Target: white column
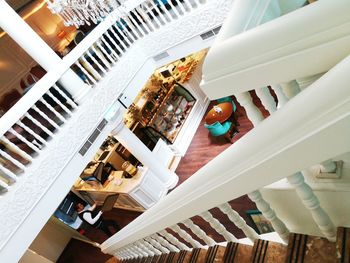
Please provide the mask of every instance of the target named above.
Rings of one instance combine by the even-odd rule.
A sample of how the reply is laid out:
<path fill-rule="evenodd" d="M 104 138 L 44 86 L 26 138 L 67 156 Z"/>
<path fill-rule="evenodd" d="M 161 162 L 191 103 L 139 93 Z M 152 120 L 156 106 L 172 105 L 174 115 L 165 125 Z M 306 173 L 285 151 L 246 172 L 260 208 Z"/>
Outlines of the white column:
<path fill-rule="evenodd" d="M 161 163 L 157 159 L 153 152 L 149 150 L 137 136 L 128 128 L 124 125 L 122 116 L 120 114 L 117 124 L 116 128 L 112 132 L 113 136 L 129 151 L 145 166 L 149 168 L 160 181 L 169 189 L 171 189 L 175 187 L 179 179 L 177 175 L 173 172 L 168 169 Z"/>
<path fill-rule="evenodd" d="M 235 95 L 237 100 L 246 111 L 248 118 L 253 124 L 255 126 L 259 124 L 264 118 L 261 112 L 256 106 L 253 102 L 250 94 L 248 93 L 250 92 L 243 92 L 245 93 L 237 94 Z"/>
<path fill-rule="evenodd" d="M 257 95 L 261 101 L 263 105 L 269 112 L 271 114 L 277 110 L 276 103 L 268 88 L 269 87 L 263 87 L 255 90 Z"/>
<path fill-rule="evenodd" d="M 53 70 L 62 63 L 61 59 L 41 38 L 4 0 L 0 0 L 0 26 L 18 45 L 42 67 L 47 71 Z M 72 96 L 77 101 L 81 100 L 86 95 L 90 88 L 69 68 L 68 71 L 63 75 L 61 80 L 64 87 Z"/>
<path fill-rule="evenodd" d="M 329 240 L 334 242 L 336 239 L 336 229 L 333 223 L 326 212 L 321 207 L 318 199 L 309 185 L 305 183 L 303 174 L 300 172 L 298 172 L 288 177 L 287 178 L 289 183 L 294 186 L 298 195 L 302 201 L 305 207 L 310 211 L 313 218 L 315 222 L 318 226 L 322 232 Z"/>

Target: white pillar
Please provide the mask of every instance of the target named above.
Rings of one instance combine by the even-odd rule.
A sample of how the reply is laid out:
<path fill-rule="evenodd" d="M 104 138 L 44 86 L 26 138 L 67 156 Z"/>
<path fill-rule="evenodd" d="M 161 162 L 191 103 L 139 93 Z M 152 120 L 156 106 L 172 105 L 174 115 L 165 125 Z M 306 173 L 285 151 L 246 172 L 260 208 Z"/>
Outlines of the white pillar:
<path fill-rule="evenodd" d="M 0 27 L 30 56 L 43 68 L 47 71 L 53 71 L 63 62 L 60 58 L 41 38 L 4 0 L 0 0 Z M 69 69 L 62 77 L 61 81 L 65 88 L 72 96 L 77 101 L 81 100 L 91 88 L 83 82 L 71 69 Z"/>
<path fill-rule="evenodd" d="M 116 127 L 112 132 L 113 136 L 129 151 L 144 165 L 149 168 L 160 181 L 169 189 L 171 189 L 175 187 L 179 179 L 177 175 L 173 172 L 168 169 L 161 163 L 157 159 L 153 152 L 149 150 L 139 138 L 128 128 L 124 125 L 123 120 L 120 112 L 119 119 Z"/>

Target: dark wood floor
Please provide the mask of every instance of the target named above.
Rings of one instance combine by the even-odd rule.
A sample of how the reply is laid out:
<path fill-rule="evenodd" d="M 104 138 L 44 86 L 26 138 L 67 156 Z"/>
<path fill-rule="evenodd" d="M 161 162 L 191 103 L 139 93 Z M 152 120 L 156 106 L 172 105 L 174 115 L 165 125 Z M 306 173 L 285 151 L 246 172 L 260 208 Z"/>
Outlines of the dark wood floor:
<path fill-rule="evenodd" d="M 223 138 L 214 138 L 209 135 L 208 130 L 204 126 L 204 118 L 203 118 L 190 145 L 185 157 L 181 161 L 176 171 L 179 178 L 179 185 L 185 181 L 199 169 L 231 145 Z M 253 128 L 252 124 L 248 119 L 245 111 L 237 102 L 234 97 L 237 108 L 235 115 L 239 124 L 238 129 L 239 133 L 234 137 L 233 144 Z M 111 210 L 113 211 L 104 214 L 106 219 L 113 219 L 122 227 L 134 220 L 140 213 L 116 209 Z M 257 209 L 255 205 L 246 195 L 229 202 L 232 207 L 250 224 L 249 218 L 247 216 L 245 211 Z M 231 232 L 238 238 L 244 237 L 243 233 L 222 213 L 216 208 L 210 210 L 217 219 Z M 207 234 L 217 241 L 224 241 L 222 237 L 212 229 L 207 222 L 197 216 L 193 218 L 194 222 L 207 232 Z M 85 233 L 87 237 L 96 242 L 101 243 L 107 238 L 103 233 L 88 226 Z M 260 109 L 266 118 L 269 114 L 263 107 L 260 101 L 256 96 L 254 92 L 252 92 L 253 101 Z M 80 261 L 66 261 L 70 263 L 81 262 L 96 262 L 98 261 L 88 261 L 88 255 L 85 261 L 79 258 Z M 83 251 L 79 250 L 80 254 L 89 255 L 89 251 Z M 212 102 L 207 109 L 209 110 L 215 102 Z M 101 258 L 101 262 L 106 262 L 105 257 Z M 67 247 L 67 252 L 73 251 Z M 181 227 L 186 228 L 182 224 Z"/>

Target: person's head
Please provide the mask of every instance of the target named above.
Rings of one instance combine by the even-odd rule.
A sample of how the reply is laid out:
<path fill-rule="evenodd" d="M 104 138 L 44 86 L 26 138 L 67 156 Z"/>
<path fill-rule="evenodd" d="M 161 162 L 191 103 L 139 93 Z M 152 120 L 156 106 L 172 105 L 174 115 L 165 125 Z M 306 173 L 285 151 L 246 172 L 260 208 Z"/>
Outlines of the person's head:
<path fill-rule="evenodd" d="M 85 206 L 81 203 L 77 203 L 75 206 L 76 211 L 79 213 L 79 212 L 83 211 L 84 207 Z"/>

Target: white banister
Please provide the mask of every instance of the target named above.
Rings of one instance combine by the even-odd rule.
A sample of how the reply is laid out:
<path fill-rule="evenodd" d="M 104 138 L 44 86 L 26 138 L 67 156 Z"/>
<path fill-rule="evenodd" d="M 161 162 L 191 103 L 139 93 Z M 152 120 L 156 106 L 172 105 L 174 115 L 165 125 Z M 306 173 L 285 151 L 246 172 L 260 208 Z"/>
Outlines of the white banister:
<path fill-rule="evenodd" d="M 187 227 L 199 238 L 204 241 L 207 245 L 212 246 L 216 244 L 216 243 L 212 238 L 208 236 L 206 232 L 201 229 L 198 225 L 194 224 L 192 220 L 191 219 L 187 219 L 182 222 L 186 227 Z"/>
<path fill-rule="evenodd" d="M 305 183 L 303 174 L 300 172 L 299 172 L 287 177 L 289 183 L 294 186 L 298 195 L 302 201 L 306 208 L 308 208 L 314 220 L 322 232 L 329 240 L 334 242 L 336 239 L 336 229 L 333 223 L 326 212 L 321 207 L 318 199 L 309 185 Z"/>
<path fill-rule="evenodd" d="M 245 93 L 237 94 L 235 95 L 237 100 L 245 110 L 247 114 L 248 118 L 253 124 L 255 126 L 259 124 L 264 118 L 261 112 L 256 106 L 253 102 L 252 99 L 251 94 L 250 96 L 249 92 L 243 92 Z"/>
<path fill-rule="evenodd" d="M 288 99 L 285 95 L 282 90 L 282 87 L 278 84 L 273 84 L 275 85 L 271 85 L 271 87 L 274 91 L 277 97 L 278 103 L 277 107 L 278 109 L 285 105 L 288 101 Z"/>
<path fill-rule="evenodd" d="M 191 235 L 189 234 L 184 230 L 177 225 L 175 225 L 169 228 L 171 229 L 175 232 L 182 238 L 187 242 L 191 244 L 194 248 L 199 248 L 203 246 L 197 241 L 198 240 L 193 239 Z"/>
<path fill-rule="evenodd" d="M 350 58 L 346 58 L 316 82 L 277 111 L 224 151 L 216 158 L 204 166 L 179 187 L 168 195 L 160 202 L 101 245 L 104 252 L 108 252 L 150 234 L 157 232 L 185 219 L 217 206 L 225 202 L 236 198 L 277 181 L 312 165 L 349 151 L 350 139 L 350 94 L 348 89 L 350 64 Z M 308 153 L 300 157 L 300 153 L 305 152 L 306 148 Z M 306 108 L 305 101 L 309 101 Z M 297 162 L 290 162 L 294 158 Z M 325 108 L 324 105 L 333 105 Z M 216 198 L 207 198 L 214 195 Z"/>
<path fill-rule="evenodd" d="M 248 194 L 248 197 L 253 201 L 254 201 L 257 207 L 261 212 L 271 223 L 274 229 L 279 235 L 285 243 L 288 243 L 289 233 L 289 231 L 283 222 L 277 217 L 275 212 L 271 208 L 269 204 L 264 200 L 260 192 L 259 191 L 255 191 L 253 192 Z"/>
<path fill-rule="evenodd" d="M 339 62 L 350 53 L 350 35 L 349 18 L 350 6 L 347 0 L 340 0 L 336 1 L 319 1 L 282 16 L 251 30 L 245 32 L 236 37 L 222 36 L 209 51 L 203 69 L 204 80 L 201 86 L 208 97 L 212 99 L 231 95 L 266 86 L 272 83 L 280 83 L 306 76 L 317 74 L 328 70 Z M 229 16 L 228 21 L 237 19 L 242 15 L 238 14 L 236 19 L 232 15 L 233 9 Z M 314 57 L 318 57 L 318 62 L 314 63 Z M 242 12 L 238 8 L 235 13 Z M 269 42 L 274 39 L 273 44 Z M 235 30 L 232 35 L 236 35 Z M 224 26 L 222 30 L 226 31 Z"/>
<path fill-rule="evenodd" d="M 247 225 L 247 224 L 243 218 L 235 211 L 232 208 L 228 203 L 225 203 L 217 207 L 223 212 L 223 213 L 227 215 L 230 220 L 239 228 L 243 231 L 247 238 L 248 237 L 253 243 L 257 238 L 258 240 L 259 236 L 255 231 L 254 229 Z"/>
<path fill-rule="evenodd" d="M 201 217 L 210 224 L 211 227 L 218 233 L 225 238 L 226 241 L 231 242 L 236 242 L 238 239 L 231 233 L 226 229 L 224 225 L 220 223 L 220 221 L 213 217 L 211 213 L 208 211 L 204 212 L 199 215 Z"/>

